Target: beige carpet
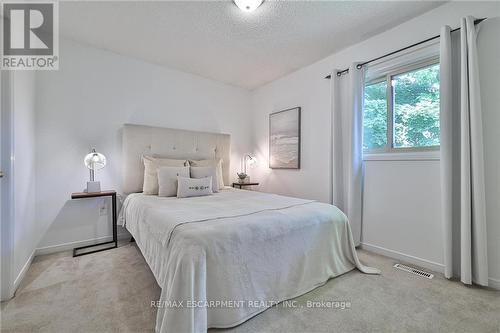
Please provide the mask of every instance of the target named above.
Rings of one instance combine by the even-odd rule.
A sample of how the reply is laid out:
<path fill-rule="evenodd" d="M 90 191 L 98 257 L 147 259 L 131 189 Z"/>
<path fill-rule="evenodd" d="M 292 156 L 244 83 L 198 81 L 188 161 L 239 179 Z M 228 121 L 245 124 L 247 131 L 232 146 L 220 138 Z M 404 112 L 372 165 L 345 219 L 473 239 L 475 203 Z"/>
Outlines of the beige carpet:
<path fill-rule="evenodd" d="M 382 269 L 382 276 L 372 276 L 353 271 L 330 281 L 325 285 L 307 294 L 297 298 L 296 308 L 273 307 L 235 328 L 211 331 L 253 332 L 500 332 L 500 292 L 464 286 L 457 282 L 449 282 L 439 275 L 431 281 L 392 268 L 393 260 L 364 251 L 360 251 L 360 258 L 367 264 Z M 15 297 L 1 305 L 1 332 L 150 332 L 154 330 L 156 310 L 150 306 L 151 300 L 159 299 L 160 289 L 148 267 L 135 245 L 127 243 L 117 249 L 75 258 L 69 252 L 38 257 L 34 261 Z M 350 301 L 349 309 L 313 309 L 306 306 L 308 300 L 319 301 Z"/>

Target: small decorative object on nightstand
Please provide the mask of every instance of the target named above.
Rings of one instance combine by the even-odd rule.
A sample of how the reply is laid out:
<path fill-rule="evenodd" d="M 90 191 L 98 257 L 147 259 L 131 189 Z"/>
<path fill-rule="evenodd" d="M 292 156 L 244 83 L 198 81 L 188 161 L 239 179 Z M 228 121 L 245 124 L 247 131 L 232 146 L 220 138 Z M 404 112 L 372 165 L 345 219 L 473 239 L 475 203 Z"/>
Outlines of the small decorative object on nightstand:
<path fill-rule="evenodd" d="M 252 182 L 244 183 L 235 182 L 231 185 L 235 188 L 238 187 L 240 189 L 241 189 L 245 186 L 256 186 L 260 184 L 258 183 L 250 183 Z"/>
<path fill-rule="evenodd" d="M 102 251 L 114 248 L 117 248 L 117 221 L 116 198 L 116 192 L 111 190 L 110 191 L 92 192 L 94 193 L 84 192 L 72 193 L 71 199 L 79 199 L 90 198 L 103 197 L 110 196 L 112 200 L 112 220 L 113 240 L 111 241 L 80 247 L 73 249 L 73 257 L 75 257 L 83 255 Z M 113 245 L 108 247 L 102 248 L 96 250 L 83 252 L 84 253 L 78 253 L 79 249 L 80 250 L 103 245 L 110 244 L 113 243 Z"/>
<path fill-rule="evenodd" d="M 245 181 L 248 177 L 248 175 L 247 174 L 242 172 L 243 173 L 237 173 L 238 177 L 238 182 L 241 183 L 245 183 Z"/>

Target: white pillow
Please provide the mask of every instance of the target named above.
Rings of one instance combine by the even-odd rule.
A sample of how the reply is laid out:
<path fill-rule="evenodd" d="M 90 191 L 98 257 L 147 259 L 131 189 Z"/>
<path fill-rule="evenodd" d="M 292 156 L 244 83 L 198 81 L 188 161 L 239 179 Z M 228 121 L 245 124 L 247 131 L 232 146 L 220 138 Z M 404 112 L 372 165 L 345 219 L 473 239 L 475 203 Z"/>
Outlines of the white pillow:
<path fill-rule="evenodd" d="M 149 156 L 143 156 L 144 172 L 143 193 L 150 195 L 157 195 L 159 186 L 158 183 L 158 168 L 163 166 L 182 167 L 186 165 L 187 160 L 181 160 L 162 158 L 157 158 Z"/>
<path fill-rule="evenodd" d="M 191 178 L 199 179 L 200 178 L 212 177 L 212 191 L 215 192 L 219 192 L 219 184 L 218 180 L 217 169 L 213 166 L 208 166 L 206 167 L 191 167 L 190 174 L 191 174 Z"/>
<path fill-rule="evenodd" d="M 176 196 L 177 192 L 177 177 L 180 176 L 185 177 L 189 177 L 190 173 L 189 171 L 189 167 L 160 167 L 158 170 L 158 182 L 159 186 L 158 195 L 163 197 L 167 197 Z"/>
<path fill-rule="evenodd" d="M 188 178 L 179 176 L 178 179 L 177 197 L 180 198 L 192 197 L 199 196 L 203 196 L 212 194 L 212 178 L 210 177 L 197 179 L 193 178 Z"/>
<path fill-rule="evenodd" d="M 224 187 L 223 175 L 222 170 L 222 159 L 218 158 L 220 159 L 204 160 L 189 160 L 189 163 L 191 166 L 200 167 L 212 166 L 216 168 L 217 172 L 218 184 L 218 189 L 223 189 Z"/>

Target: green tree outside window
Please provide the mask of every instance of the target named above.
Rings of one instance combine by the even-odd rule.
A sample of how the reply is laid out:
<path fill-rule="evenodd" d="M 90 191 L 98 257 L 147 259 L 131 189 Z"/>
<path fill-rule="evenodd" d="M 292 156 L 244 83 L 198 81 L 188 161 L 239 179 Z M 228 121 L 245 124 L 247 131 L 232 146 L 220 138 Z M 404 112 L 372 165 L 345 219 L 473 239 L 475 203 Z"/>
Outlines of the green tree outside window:
<path fill-rule="evenodd" d="M 400 74 L 391 77 L 393 102 L 392 116 L 393 120 L 393 137 L 392 148 L 413 148 L 439 146 L 440 132 L 439 68 L 439 64 L 438 64 Z M 388 147 L 387 140 L 387 133 L 388 129 L 387 122 L 387 80 L 379 82 L 371 83 L 365 86 L 363 126 L 363 146 L 364 150 L 378 149 Z"/>

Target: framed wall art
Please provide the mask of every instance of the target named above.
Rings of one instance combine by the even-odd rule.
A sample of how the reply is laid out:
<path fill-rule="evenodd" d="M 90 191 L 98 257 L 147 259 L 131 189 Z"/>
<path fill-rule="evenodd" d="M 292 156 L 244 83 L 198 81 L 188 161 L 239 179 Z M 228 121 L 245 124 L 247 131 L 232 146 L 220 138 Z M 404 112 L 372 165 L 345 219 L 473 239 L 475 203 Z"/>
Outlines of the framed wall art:
<path fill-rule="evenodd" d="M 300 157 L 301 135 L 301 107 L 296 107 L 272 113 L 269 116 L 269 167 L 273 169 L 300 169 Z"/>

